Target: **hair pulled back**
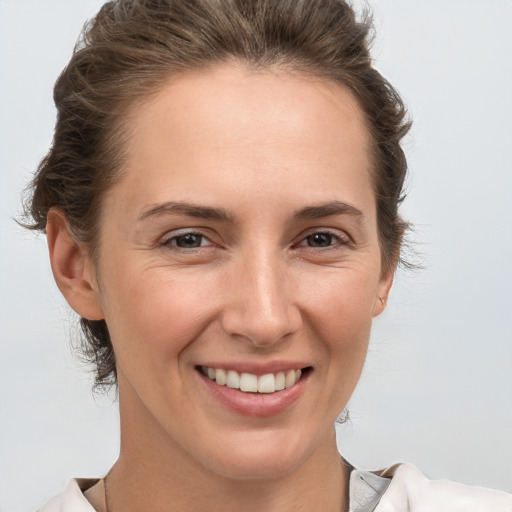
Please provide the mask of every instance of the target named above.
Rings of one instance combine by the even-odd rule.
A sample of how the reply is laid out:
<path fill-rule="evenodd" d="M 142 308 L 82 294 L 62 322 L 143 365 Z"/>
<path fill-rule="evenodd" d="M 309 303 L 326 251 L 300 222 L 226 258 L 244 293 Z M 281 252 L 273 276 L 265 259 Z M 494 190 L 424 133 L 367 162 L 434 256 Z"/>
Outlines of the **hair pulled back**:
<path fill-rule="evenodd" d="M 407 165 L 400 141 L 409 129 L 405 108 L 397 92 L 372 66 L 369 51 L 371 23 L 367 15 L 358 20 L 351 6 L 343 0 L 116 0 L 105 4 L 94 19 L 85 26 L 69 63 L 56 82 L 54 96 L 58 114 L 52 146 L 40 164 L 32 184 L 32 195 L 27 207 L 27 215 L 32 218 L 29 228 L 44 231 L 50 207 L 58 207 L 66 214 L 71 231 L 78 242 L 85 244 L 93 258 L 97 253 L 102 199 L 105 193 L 122 173 L 124 149 L 126 145 L 126 113 L 130 107 L 158 92 L 173 74 L 202 69 L 215 64 L 232 60 L 255 69 L 281 68 L 300 72 L 339 84 L 351 90 L 364 113 L 373 144 L 374 174 L 373 180 L 377 204 L 378 226 L 384 268 L 390 268 L 399 259 L 401 242 L 407 226 L 398 213 Z M 84 339 L 82 345 L 82 353 L 96 368 L 96 387 L 116 383 L 115 359 L 106 322 L 80 318 Z"/>

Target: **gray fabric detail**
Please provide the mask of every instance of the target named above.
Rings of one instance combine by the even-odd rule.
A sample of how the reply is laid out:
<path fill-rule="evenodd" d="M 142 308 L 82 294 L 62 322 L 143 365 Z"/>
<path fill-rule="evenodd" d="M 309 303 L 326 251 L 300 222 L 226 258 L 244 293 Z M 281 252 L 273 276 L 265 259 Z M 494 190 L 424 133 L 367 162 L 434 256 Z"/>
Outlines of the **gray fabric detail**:
<path fill-rule="evenodd" d="M 349 512 L 372 512 L 374 510 L 391 481 L 391 479 L 380 477 L 368 471 L 353 470 L 350 476 L 349 491 L 350 500 L 349 503 Z"/>

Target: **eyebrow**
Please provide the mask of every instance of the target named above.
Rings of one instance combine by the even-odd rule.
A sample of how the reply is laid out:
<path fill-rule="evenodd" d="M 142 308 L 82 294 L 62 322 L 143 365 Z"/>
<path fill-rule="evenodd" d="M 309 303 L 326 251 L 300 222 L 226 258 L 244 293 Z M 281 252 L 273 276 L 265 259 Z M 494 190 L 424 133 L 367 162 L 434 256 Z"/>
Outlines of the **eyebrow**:
<path fill-rule="evenodd" d="M 149 218 L 169 214 L 174 214 L 183 215 L 196 218 L 224 221 L 231 223 L 235 222 L 235 216 L 229 211 L 223 208 L 205 206 L 184 202 L 175 202 L 171 201 L 154 205 L 149 209 L 145 211 L 138 217 L 137 222 L 143 221 Z"/>
<path fill-rule="evenodd" d="M 333 201 L 315 206 L 309 206 L 296 211 L 294 215 L 296 219 L 306 220 L 309 219 L 317 219 L 333 215 L 348 215 L 358 217 L 363 217 L 363 213 L 353 205 L 339 201 Z"/>
<path fill-rule="evenodd" d="M 190 217 L 222 221 L 234 223 L 236 219 L 235 215 L 227 209 L 193 204 L 194 203 L 170 201 L 153 205 L 138 217 L 137 222 L 143 221 L 149 218 L 169 214 L 185 215 Z M 305 207 L 296 211 L 292 217 L 299 220 L 317 219 L 334 215 L 346 215 L 362 217 L 363 213 L 353 205 L 339 201 L 333 201 L 323 204 Z"/>

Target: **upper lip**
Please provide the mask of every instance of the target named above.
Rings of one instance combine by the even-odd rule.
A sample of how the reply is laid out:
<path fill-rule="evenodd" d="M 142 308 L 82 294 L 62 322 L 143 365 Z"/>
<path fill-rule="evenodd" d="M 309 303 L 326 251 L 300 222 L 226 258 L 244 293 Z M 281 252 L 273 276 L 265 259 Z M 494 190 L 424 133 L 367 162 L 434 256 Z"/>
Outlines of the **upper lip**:
<path fill-rule="evenodd" d="M 233 370 L 239 373 L 249 373 L 259 376 L 272 373 L 285 372 L 289 370 L 303 369 L 312 366 L 304 361 L 269 361 L 265 362 L 245 361 L 246 362 L 238 361 L 227 362 L 209 361 L 198 365 L 208 368 L 228 370 Z"/>

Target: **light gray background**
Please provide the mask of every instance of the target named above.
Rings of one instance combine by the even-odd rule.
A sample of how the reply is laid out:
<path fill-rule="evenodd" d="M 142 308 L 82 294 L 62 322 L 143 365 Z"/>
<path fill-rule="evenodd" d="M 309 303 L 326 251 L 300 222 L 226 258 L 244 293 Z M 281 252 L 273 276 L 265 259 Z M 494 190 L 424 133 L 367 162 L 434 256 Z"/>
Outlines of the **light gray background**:
<path fill-rule="evenodd" d="M 340 447 L 352 463 L 365 468 L 379 468 L 400 460 L 413 462 L 432 478 L 445 478 L 512 491 L 512 143 L 511 0 L 440 0 L 374 0 L 373 4 L 378 32 L 374 55 L 378 67 L 403 94 L 416 123 L 406 144 L 411 170 L 404 213 L 416 224 L 415 240 L 427 269 L 411 274 L 399 272 L 387 312 L 376 321 L 367 367 L 350 406 L 352 421 L 339 429 Z M 91 379 L 69 352 L 68 342 L 73 333 L 73 321 L 52 280 L 43 236 L 38 238 L 18 228 L 11 218 L 20 212 L 19 195 L 49 144 L 54 120 L 52 85 L 67 60 L 83 21 L 99 8 L 101 0 L 0 0 L 0 419 L 0 512 L 32 511 L 63 486 L 69 477 L 103 475 L 116 456 L 119 437 L 116 406 L 107 399 L 93 400 L 90 390 Z"/>

